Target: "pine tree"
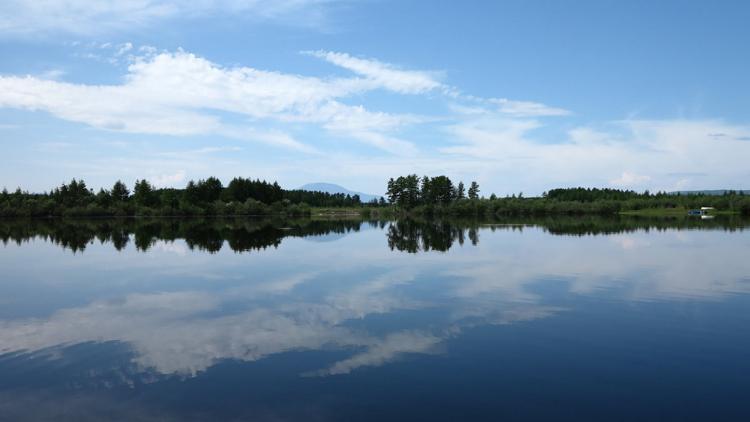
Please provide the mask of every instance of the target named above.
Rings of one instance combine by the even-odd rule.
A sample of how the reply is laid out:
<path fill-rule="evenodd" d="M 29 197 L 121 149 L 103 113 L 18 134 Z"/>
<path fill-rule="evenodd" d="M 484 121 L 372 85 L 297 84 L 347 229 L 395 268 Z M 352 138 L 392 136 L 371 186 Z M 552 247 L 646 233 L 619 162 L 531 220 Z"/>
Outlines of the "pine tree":
<path fill-rule="evenodd" d="M 479 195 L 479 186 L 477 182 L 476 181 L 472 181 L 470 187 L 468 191 L 468 197 L 473 200 L 478 199 Z"/>
<path fill-rule="evenodd" d="M 465 189 L 464 185 L 462 181 L 460 181 L 456 189 L 456 199 L 459 200 L 464 199 L 465 197 Z"/>
<path fill-rule="evenodd" d="M 146 180 L 144 178 L 143 180 L 137 181 L 134 187 L 134 194 L 133 196 L 136 203 L 141 206 L 154 206 L 156 201 L 156 197 L 153 186 Z"/>
<path fill-rule="evenodd" d="M 121 202 L 126 201 L 129 197 L 130 193 L 128 189 L 125 184 L 118 180 L 113 186 L 112 191 L 111 189 L 111 194 L 114 200 Z"/>

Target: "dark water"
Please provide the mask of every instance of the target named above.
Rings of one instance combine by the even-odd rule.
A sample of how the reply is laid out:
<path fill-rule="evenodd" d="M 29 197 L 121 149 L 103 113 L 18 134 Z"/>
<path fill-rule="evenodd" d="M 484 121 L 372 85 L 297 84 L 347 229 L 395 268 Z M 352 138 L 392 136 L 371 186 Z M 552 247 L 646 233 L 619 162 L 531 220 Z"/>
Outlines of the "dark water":
<path fill-rule="evenodd" d="M 750 420 L 750 233 L 741 220 L 566 219 L 503 222 L 445 221 L 440 222 L 188 220 L 0 221 L 0 384 L 0 420 L 128 421 L 443 420 Z"/>

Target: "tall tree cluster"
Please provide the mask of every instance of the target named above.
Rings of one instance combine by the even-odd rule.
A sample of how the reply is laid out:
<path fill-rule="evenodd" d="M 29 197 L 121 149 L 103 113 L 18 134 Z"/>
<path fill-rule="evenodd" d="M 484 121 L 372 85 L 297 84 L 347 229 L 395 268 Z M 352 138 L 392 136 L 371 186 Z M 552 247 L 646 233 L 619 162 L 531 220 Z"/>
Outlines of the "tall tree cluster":
<path fill-rule="evenodd" d="M 244 202 L 250 198 L 268 204 L 280 201 L 285 198 L 283 190 L 276 182 L 271 183 L 257 179 L 253 180 L 240 177 L 236 177 L 230 181 L 222 196 L 222 200 L 229 201 Z"/>
<path fill-rule="evenodd" d="M 415 174 L 389 179 L 387 187 L 387 195 L 389 202 L 403 208 L 411 208 L 422 205 L 446 205 L 455 201 L 459 201 L 467 198 L 463 182 L 454 185 L 450 178 L 444 175 L 433 177 L 424 176 L 420 178 Z M 474 181 L 470 186 L 468 193 L 468 199 L 479 199 L 479 185 Z"/>

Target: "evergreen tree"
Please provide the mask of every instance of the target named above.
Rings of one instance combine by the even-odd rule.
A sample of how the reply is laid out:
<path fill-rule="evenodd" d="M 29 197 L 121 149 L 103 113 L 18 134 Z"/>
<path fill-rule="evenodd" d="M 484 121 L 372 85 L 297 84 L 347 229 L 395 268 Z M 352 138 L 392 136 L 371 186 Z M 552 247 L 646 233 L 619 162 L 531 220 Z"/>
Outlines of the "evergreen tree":
<path fill-rule="evenodd" d="M 464 185 L 462 181 L 460 181 L 456 189 L 456 193 L 455 196 L 457 200 L 460 200 L 465 198 L 465 189 Z"/>
<path fill-rule="evenodd" d="M 111 205 L 112 201 L 112 196 L 109 191 L 103 190 L 105 189 L 100 188 L 99 192 L 97 193 L 96 198 L 95 200 L 98 205 L 104 207 L 108 207 Z"/>
<path fill-rule="evenodd" d="M 426 175 L 422 177 L 420 191 L 420 202 L 423 204 L 430 204 L 434 201 L 432 200 L 430 180 Z"/>
<path fill-rule="evenodd" d="M 120 202 L 126 201 L 129 197 L 130 193 L 128 189 L 125 184 L 118 180 L 113 186 L 111 193 L 113 200 Z"/>
<path fill-rule="evenodd" d="M 156 205 L 157 199 L 154 189 L 150 183 L 144 179 L 143 180 L 137 181 L 134 187 L 134 192 L 133 197 L 135 202 L 140 206 L 152 207 L 152 206 Z"/>
<path fill-rule="evenodd" d="M 479 198 L 479 186 L 477 182 L 476 181 L 472 181 L 470 187 L 468 191 L 468 198 L 474 200 Z"/>
<path fill-rule="evenodd" d="M 391 204 L 395 204 L 397 202 L 400 192 L 400 190 L 396 183 L 396 181 L 392 178 L 390 178 L 387 184 L 387 190 L 386 195 L 388 196 L 388 200 Z"/>
<path fill-rule="evenodd" d="M 448 204 L 455 199 L 455 195 L 452 181 L 447 176 L 441 175 L 442 176 L 433 177 L 430 181 L 433 200 L 435 203 Z"/>

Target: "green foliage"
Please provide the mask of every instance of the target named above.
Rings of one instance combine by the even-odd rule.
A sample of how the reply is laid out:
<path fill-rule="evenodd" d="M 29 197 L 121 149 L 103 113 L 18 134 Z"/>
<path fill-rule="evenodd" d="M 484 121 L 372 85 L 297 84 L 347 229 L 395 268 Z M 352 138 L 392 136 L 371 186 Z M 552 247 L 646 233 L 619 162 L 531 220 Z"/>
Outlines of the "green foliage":
<path fill-rule="evenodd" d="M 205 205 L 219 199 L 223 189 L 221 181 L 214 177 L 209 177 L 208 179 L 200 180 L 196 183 L 191 180 L 188 184 L 184 192 L 185 198 L 189 203 Z"/>
<path fill-rule="evenodd" d="M 351 195 L 340 193 L 333 194 L 325 192 L 298 190 L 285 190 L 283 193 L 283 199 L 288 200 L 293 203 L 305 203 L 311 206 L 320 207 L 350 207 L 363 205 L 359 195 Z"/>
<path fill-rule="evenodd" d="M 155 192 L 153 187 L 147 180 L 144 179 L 136 182 L 134 189 L 133 199 L 138 206 L 143 207 L 153 207 L 158 205 L 158 197 Z"/>
<path fill-rule="evenodd" d="M 474 200 L 478 199 L 479 197 L 479 192 L 480 192 L 478 183 L 476 181 L 472 181 L 470 187 L 468 191 L 468 195 L 469 199 Z"/>
<path fill-rule="evenodd" d="M 465 188 L 463 182 L 459 182 L 459 183 L 456 188 L 455 193 L 455 198 L 456 200 L 460 200 L 465 198 Z"/>
<path fill-rule="evenodd" d="M 132 196 L 125 184 L 118 180 L 110 191 L 101 188 L 96 194 L 81 180 L 74 179 L 48 193 L 28 193 L 18 188 L 12 194 L 5 188 L 0 194 L 0 217 L 99 216 L 220 216 L 281 214 L 292 216 L 310 215 L 312 207 L 347 208 L 370 208 L 369 215 L 403 214 L 433 216 L 470 216 L 474 217 L 568 215 L 598 214 L 603 215 L 664 209 L 682 210 L 711 206 L 722 212 L 750 215 L 750 196 L 740 191 L 730 191 L 720 195 L 691 194 L 675 195 L 663 193 L 637 192 L 612 189 L 589 189 L 585 188 L 553 189 L 541 197 L 525 198 L 522 193 L 501 199 L 493 194 L 487 199 L 479 197 L 479 184 L 471 182 L 466 196 L 461 194 L 463 183 L 454 184 L 447 176 L 421 177 L 413 174 L 389 179 L 387 194 L 390 208 L 383 198 L 363 205 L 357 195 L 334 194 L 296 190 L 284 190 L 276 183 L 235 177 L 225 189 L 220 180 L 214 177 L 196 182 L 190 181 L 185 189 L 157 189 L 146 180 L 136 180 Z"/>
<path fill-rule="evenodd" d="M 114 200 L 119 202 L 123 202 L 128 200 L 130 193 L 128 189 L 125 184 L 118 180 L 114 185 L 111 192 L 111 195 Z"/>
<path fill-rule="evenodd" d="M 282 214 L 290 216 L 305 216 L 310 214 L 310 203 L 329 206 L 362 206 L 359 195 L 330 194 L 322 192 L 285 191 L 276 183 L 240 178 L 234 178 L 225 189 L 220 180 L 213 176 L 204 180 L 190 181 L 185 189 L 157 189 L 145 179 L 136 181 L 132 195 L 124 183 L 118 180 L 110 190 L 101 189 L 95 194 L 86 186 L 85 182 L 74 179 L 69 183 L 63 184 L 49 193 L 37 194 L 23 192 L 20 188 L 11 194 L 6 188 L 0 194 L 0 217 L 39 217 L 62 216 L 76 217 L 93 216 L 221 216 Z"/>
<path fill-rule="evenodd" d="M 234 201 L 242 203 L 249 198 L 253 198 L 259 201 L 269 204 L 280 201 L 284 198 L 284 193 L 280 186 L 275 182 L 272 184 L 265 181 L 247 179 L 239 177 L 232 179 L 222 195 L 222 199 L 226 202 Z"/>
<path fill-rule="evenodd" d="M 389 180 L 388 188 L 389 200 L 401 210 L 402 214 L 434 216 L 515 216 L 568 215 L 582 215 L 586 214 L 611 215 L 626 211 L 646 209 L 672 209 L 677 208 L 688 209 L 709 206 L 725 211 L 750 215 L 750 198 L 737 192 L 730 191 L 722 195 L 673 195 L 659 192 L 654 194 L 647 191 L 640 193 L 625 190 L 586 188 L 554 189 L 537 198 L 525 198 L 523 192 L 501 199 L 494 194 L 488 199 L 480 199 L 479 194 L 479 184 L 472 182 L 468 191 L 468 199 L 463 199 L 461 193 L 462 182 L 454 189 L 451 181 L 447 176 L 422 177 L 416 200 L 410 193 L 416 190 L 412 185 L 417 178 L 413 175 Z"/>
<path fill-rule="evenodd" d="M 389 199 L 389 202 L 408 209 L 418 205 L 423 194 L 420 188 L 420 178 L 415 174 L 405 176 L 401 176 L 396 179 L 391 178 L 388 183 L 386 193 Z"/>

